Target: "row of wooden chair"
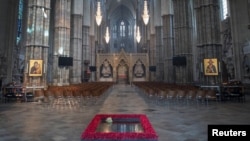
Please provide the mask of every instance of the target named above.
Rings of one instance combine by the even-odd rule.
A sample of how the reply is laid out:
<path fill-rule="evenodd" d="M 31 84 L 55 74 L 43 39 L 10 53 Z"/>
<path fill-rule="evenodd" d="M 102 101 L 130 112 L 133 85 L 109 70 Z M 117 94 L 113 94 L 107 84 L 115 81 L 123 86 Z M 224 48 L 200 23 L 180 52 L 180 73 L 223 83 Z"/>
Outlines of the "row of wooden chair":
<path fill-rule="evenodd" d="M 36 90 L 34 94 L 34 99 L 37 100 L 42 100 L 49 103 L 49 105 L 62 104 L 66 105 L 67 104 L 72 106 L 73 105 L 80 105 L 88 103 L 95 103 L 101 96 L 105 96 L 105 92 L 114 84 L 110 83 L 101 83 L 95 82 L 97 83 L 85 83 L 76 85 L 62 86 L 63 87 L 55 86 L 49 86 L 47 90 Z"/>
<path fill-rule="evenodd" d="M 173 104 L 185 104 L 198 103 L 196 104 L 205 103 L 208 105 L 209 100 L 210 101 L 214 101 L 218 102 L 219 101 L 219 97 L 217 95 L 216 91 L 212 90 L 207 90 L 199 89 L 198 87 L 187 85 L 186 86 L 174 84 L 169 84 L 161 82 L 137 82 L 133 84 L 136 85 L 142 92 L 146 99 L 153 103 L 162 104 L 166 103 Z"/>

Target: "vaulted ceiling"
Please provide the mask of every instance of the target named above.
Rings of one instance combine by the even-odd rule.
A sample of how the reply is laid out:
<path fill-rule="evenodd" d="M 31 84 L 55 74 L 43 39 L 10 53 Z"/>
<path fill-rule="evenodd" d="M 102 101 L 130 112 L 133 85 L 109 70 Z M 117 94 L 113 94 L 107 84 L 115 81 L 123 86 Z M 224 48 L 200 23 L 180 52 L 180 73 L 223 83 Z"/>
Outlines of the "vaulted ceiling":
<path fill-rule="evenodd" d="M 130 10 L 134 17 L 136 16 L 136 10 L 137 0 L 106 0 L 106 3 L 107 13 L 109 16 L 120 6 L 124 6 Z"/>

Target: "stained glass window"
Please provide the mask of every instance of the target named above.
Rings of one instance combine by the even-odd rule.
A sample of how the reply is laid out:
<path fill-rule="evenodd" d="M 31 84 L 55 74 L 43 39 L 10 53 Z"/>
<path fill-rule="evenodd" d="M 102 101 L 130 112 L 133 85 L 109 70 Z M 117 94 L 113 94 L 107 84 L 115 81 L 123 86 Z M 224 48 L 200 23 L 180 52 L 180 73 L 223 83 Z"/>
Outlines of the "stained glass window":
<path fill-rule="evenodd" d="M 223 11 L 222 9 L 223 19 L 226 19 L 228 15 L 228 1 L 226 0 L 222 0 L 222 7 Z"/>
<path fill-rule="evenodd" d="M 22 29 L 22 25 L 23 11 L 23 0 L 19 0 L 18 14 L 17 25 L 17 33 L 16 44 L 18 44 L 19 43 L 21 39 Z"/>
<path fill-rule="evenodd" d="M 125 32 L 126 30 L 124 21 L 121 21 L 120 26 L 120 35 L 121 37 L 125 37 Z"/>

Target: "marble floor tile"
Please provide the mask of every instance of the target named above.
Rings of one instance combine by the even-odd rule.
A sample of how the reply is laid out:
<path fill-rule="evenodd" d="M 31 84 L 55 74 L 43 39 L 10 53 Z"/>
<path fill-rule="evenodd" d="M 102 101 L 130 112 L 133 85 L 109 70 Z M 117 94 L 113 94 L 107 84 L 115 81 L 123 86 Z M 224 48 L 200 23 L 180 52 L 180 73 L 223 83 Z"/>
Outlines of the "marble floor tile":
<path fill-rule="evenodd" d="M 157 104 L 154 100 L 149 100 L 143 97 L 143 93 L 133 86 L 127 85 L 116 85 L 106 93 L 104 97 L 99 98 L 95 103 L 91 102 L 77 106 L 59 105 L 50 106 L 46 103 L 37 103 L 33 102 L 21 103 L 0 103 L 0 141 L 80 141 L 80 137 L 82 133 L 86 128 L 93 117 L 97 114 L 116 114 L 120 113 L 127 114 L 146 114 L 155 130 L 159 136 L 159 141 L 207 141 L 207 126 L 210 124 L 250 124 L 250 110 L 249 95 L 246 96 L 247 101 L 243 103 L 233 102 L 208 103 L 210 105 L 202 104 L 198 106 L 195 104 L 191 105 L 173 104 Z"/>

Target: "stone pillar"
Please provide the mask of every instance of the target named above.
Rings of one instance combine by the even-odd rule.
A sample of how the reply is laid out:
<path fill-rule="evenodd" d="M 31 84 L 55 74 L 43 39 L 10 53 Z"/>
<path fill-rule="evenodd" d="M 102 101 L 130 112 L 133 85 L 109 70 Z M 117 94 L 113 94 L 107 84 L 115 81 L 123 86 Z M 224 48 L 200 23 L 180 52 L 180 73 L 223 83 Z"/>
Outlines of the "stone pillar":
<path fill-rule="evenodd" d="M 220 17 L 219 19 L 220 12 L 219 1 L 212 1 L 194 0 L 196 16 L 197 34 L 197 39 L 198 57 L 197 59 L 198 61 L 197 68 L 200 69 L 199 80 L 198 78 L 200 84 L 204 84 L 208 85 L 213 84 L 218 84 L 222 81 L 221 80 L 220 68 L 219 68 L 221 60 L 221 49 L 222 47 L 220 39 Z M 214 76 L 208 75 L 204 75 L 204 71 L 203 60 L 206 58 L 217 58 L 218 60 L 218 68 L 219 74 Z"/>
<path fill-rule="evenodd" d="M 244 83 L 250 84 L 250 51 L 249 53 L 250 47 L 250 2 L 249 0 L 245 0 L 237 1 L 229 0 L 229 8 L 230 12 L 229 13 L 231 28 L 232 40 L 232 44 L 233 52 L 232 59 L 234 67 L 234 76 L 232 79 L 240 80 Z"/>
<path fill-rule="evenodd" d="M 186 65 L 182 66 L 174 66 L 175 80 L 176 83 L 189 83 L 193 82 L 193 71 L 192 50 L 192 42 L 193 40 L 192 35 L 193 26 L 192 22 L 193 20 L 192 15 L 193 17 L 192 10 L 192 5 L 191 0 L 173 0 L 174 12 L 174 33 L 175 37 L 174 42 L 174 56 L 181 56 L 186 58 Z"/>
<path fill-rule="evenodd" d="M 1 1 L 0 12 L 0 21 L 1 19 L 0 26 L 0 34 L 1 32 L 0 39 L 1 43 L 0 48 L 0 86 L 4 86 L 4 85 L 16 80 L 15 79 L 15 73 L 18 71 L 15 71 L 15 61 L 19 59 L 16 52 L 19 47 L 17 46 L 16 45 L 17 25 L 18 7 L 19 2 L 14 0 L 10 0 L 8 1 Z"/>
<path fill-rule="evenodd" d="M 149 53 L 149 58 L 150 58 L 149 62 L 149 66 L 155 66 L 156 60 L 155 61 L 156 56 L 155 52 L 156 48 L 156 41 L 155 34 L 151 34 L 150 36 L 150 40 Z M 155 75 L 156 72 L 151 72 L 150 70 L 150 79 L 151 81 L 155 81 L 156 80 Z"/>
<path fill-rule="evenodd" d="M 172 62 L 173 54 L 174 37 L 173 36 L 173 11 L 172 0 L 161 0 L 161 8 L 162 26 L 162 49 L 163 55 L 162 53 L 163 58 L 164 68 L 164 81 L 169 83 L 174 82 L 173 68 Z"/>
<path fill-rule="evenodd" d="M 46 80 L 47 76 L 48 54 L 49 43 L 49 39 L 50 7 L 50 0 L 46 0 L 40 1 L 29 0 L 28 5 L 27 37 L 26 46 L 26 51 L 25 62 L 26 68 L 25 66 L 24 81 L 24 85 L 28 87 L 45 87 L 47 86 L 47 82 Z M 39 63 L 36 67 L 37 73 L 32 73 L 31 70 L 32 67 L 36 61 Z"/>
<path fill-rule="evenodd" d="M 96 54 L 97 56 L 96 51 L 95 40 L 95 36 L 90 36 L 90 42 L 91 40 L 90 44 L 91 42 L 90 51 L 90 65 L 92 66 L 96 66 Z M 90 81 L 96 81 L 96 72 L 91 72 L 90 77 Z M 97 68 L 96 69 L 97 71 Z"/>
<path fill-rule="evenodd" d="M 67 0 L 57 0 L 55 3 L 55 18 L 54 37 L 54 43 L 53 62 L 53 84 L 56 85 L 69 85 L 69 67 L 59 67 L 58 64 L 58 60 L 59 56 L 71 57 L 70 56 L 70 23 L 71 5 L 71 1 Z"/>
<path fill-rule="evenodd" d="M 82 57 L 84 66 L 82 68 L 82 72 L 84 72 L 84 76 L 83 74 L 82 76 L 85 81 L 88 81 L 89 79 L 89 65 L 93 66 L 94 65 L 90 64 L 91 57 L 90 59 L 92 53 L 90 47 L 90 43 L 89 45 L 90 41 L 89 30 L 89 26 L 83 26 L 83 55 Z"/>
<path fill-rule="evenodd" d="M 82 60 L 83 65 L 82 70 L 83 74 L 82 75 L 82 79 L 84 79 L 84 81 L 89 81 L 90 78 L 88 78 L 92 76 L 90 75 L 94 73 L 95 72 L 90 73 L 89 68 L 89 66 L 95 66 L 94 64 L 90 64 L 92 63 L 91 60 L 92 52 L 90 44 L 90 35 L 91 15 L 90 5 L 90 0 L 84 0 L 83 9 L 83 15 L 84 15 L 83 19 L 82 32 L 83 36 L 83 40 L 82 45 L 83 45 Z"/>
<path fill-rule="evenodd" d="M 156 41 L 156 56 L 155 60 L 156 66 L 156 80 L 161 81 L 165 80 L 164 79 L 164 63 L 163 61 L 164 55 L 162 43 L 162 26 L 157 26 L 155 27 Z"/>
<path fill-rule="evenodd" d="M 83 35 L 81 30 L 82 26 L 83 16 L 83 1 L 81 0 L 73 0 L 72 9 L 72 18 L 71 33 L 71 37 L 70 56 L 74 57 L 73 58 L 73 66 L 70 70 L 70 83 L 77 84 L 81 83 L 82 67 L 82 37 Z"/>
<path fill-rule="evenodd" d="M 162 53 L 163 58 L 162 58 L 164 62 L 164 80 L 169 83 L 172 83 L 174 79 L 173 70 L 174 72 L 172 60 L 173 56 L 174 36 L 173 38 L 173 15 L 171 14 L 167 14 L 169 15 L 163 15 L 162 18 L 163 24 L 162 28 L 163 34 L 162 36 L 163 40 L 163 51 L 162 49 L 163 55 Z"/>
<path fill-rule="evenodd" d="M 99 81 L 100 79 L 100 69 L 101 63 L 99 62 L 101 62 L 99 58 L 100 58 L 100 54 L 98 52 L 96 55 L 96 64 L 95 62 L 96 66 L 96 81 Z"/>

